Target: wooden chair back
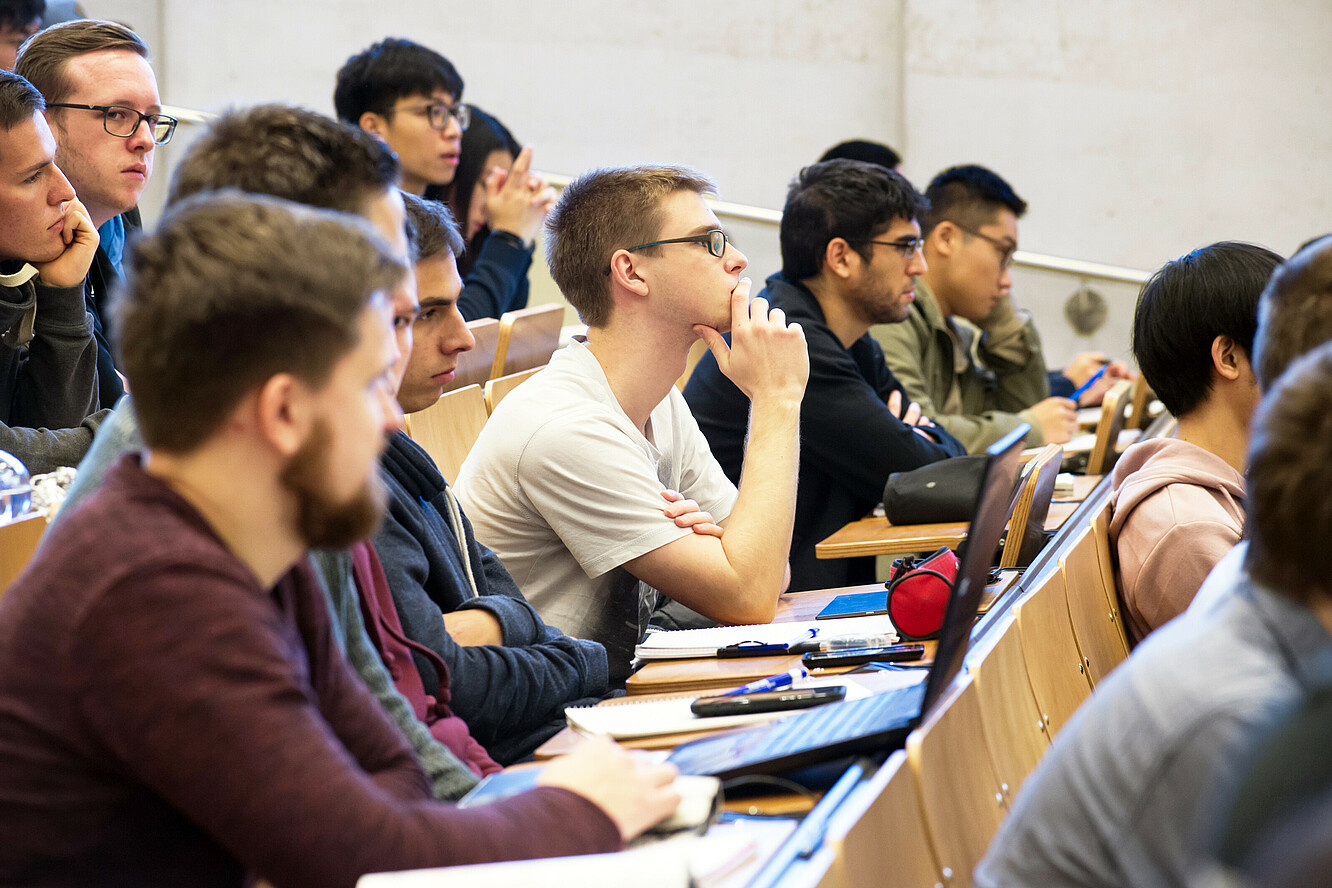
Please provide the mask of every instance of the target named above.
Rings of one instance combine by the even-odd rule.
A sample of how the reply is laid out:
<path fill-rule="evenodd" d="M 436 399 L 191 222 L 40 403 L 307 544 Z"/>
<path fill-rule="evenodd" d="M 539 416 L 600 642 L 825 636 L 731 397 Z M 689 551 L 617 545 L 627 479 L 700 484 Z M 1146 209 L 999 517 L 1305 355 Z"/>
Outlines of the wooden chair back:
<path fill-rule="evenodd" d="M 1058 444 L 1048 444 L 1028 464 L 1024 480 L 1008 524 L 1008 530 L 1001 553 L 999 566 L 1003 568 L 1026 567 L 1041 550 L 1045 537 L 1044 526 L 1062 461 L 1063 447 Z"/>
<path fill-rule="evenodd" d="M 1051 740 L 1090 693 L 1091 687 L 1072 631 L 1062 571 L 1056 569 L 1049 572 L 1013 607 L 1026 670 L 1048 736 Z"/>
<path fill-rule="evenodd" d="M 1131 429 L 1146 428 L 1149 422 L 1147 407 L 1155 395 L 1143 376 L 1140 374 L 1133 384 L 1131 403 L 1125 427 Z"/>
<path fill-rule="evenodd" d="M 481 385 L 472 385 L 465 388 L 446 393 L 432 406 L 407 417 L 409 434 L 433 459 L 446 480 L 453 483 L 463 462 L 480 433 L 488 417 Z"/>
<path fill-rule="evenodd" d="M 922 818 L 916 777 L 902 749 L 892 754 L 867 782 L 862 798 L 866 800 L 844 821 L 830 828 L 827 840 L 838 846 L 836 867 L 841 871 L 836 884 L 848 886 L 874 884 L 889 888 L 933 888 L 941 883 L 940 873 L 932 851 Z"/>
<path fill-rule="evenodd" d="M 543 368 L 537 367 L 489 380 L 484 385 L 484 400 L 487 413 L 493 413 L 494 409 L 503 398 L 520 384 L 538 372 Z"/>
<path fill-rule="evenodd" d="M 552 303 L 507 312 L 500 318 L 498 341 L 489 378 L 497 378 L 547 364 L 559 345 L 565 307 L 564 303 Z"/>
<path fill-rule="evenodd" d="M 905 750 L 917 780 L 922 815 L 940 871 L 950 888 L 965 888 L 971 884 L 972 871 L 980 861 L 1006 813 L 1005 800 L 984 745 L 981 712 L 974 682 L 965 675 L 908 737 Z"/>
<path fill-rule="evenodd" d="M 1131 651 L 1132 645 L 1127 636 L 1127 628 L 1123 616 L 1121 599 L 1118 591 L 1113 553 L 1109 537 L 1109 527 L 1112 516 L 1111 504 L 1108 500 L 1091 520 L 1093 537 L 1097 554 L 1097 560 L 1102 579 L 1102 587 L 1106 593 L 1110 619 L 1113 624 L 1113 630 L 1119 638 L 1125 651 Z"/>
<path fill-rule="evenodd" d="M 1102 402 L 1102 414 L 1097 426 L 1095 442 L 1089 456 L 1086 473 L 1090 475 L 1107 473 L 1113 465 L 1118 455 L 1117 446 L 1120 433 L 1124 428 L 1128 394 L 1132 384 L 1129 380 L 1120 379 L 1107 391 Z"/>
<path fill-rule="evenodd" d="M 992 628 L 986 635 L 985 647 L 977 651 L 968 667 L 976 684 L 986 747 L 1001 788 L 1010 804 L 1024 780 L 1035 768 L 1048 748 L 1049 741 L 1043 718 L 1027 674 L 1016 621 L 1009 615 L 1001 624 Z"/>
<path fill-rule="evenodd" d="M 47 525 L 46 516 L 40 512 L 34 512 L 14 519 L 0 526 L 0 597 L 2 597 L 9 587 L 28 564 L 36 550 Z"/>
<path fill-rule="evenodd" d="M 1064 578 L 1070 620 L 1088 679 L 1094 687 L 1129 654 L 1127 644 L 1110 603 L 1113 590 L 1105 589 L 1105 578 L 1100 569 L 1093 524 L 1089 523 L 1079 530 L 1058 562 Z"/>
<path fill-rule="evenodd" d="M 476 343 L 473 348 L 459 355 L 454 379 L 445 390 L 449 391 L 465 388 L 470 385 L 483 385 L 490 378 L 500 334 L 500 320 L 493 318 L 486 318 L 468 322 L 467 326 L 472 333 Z"/>

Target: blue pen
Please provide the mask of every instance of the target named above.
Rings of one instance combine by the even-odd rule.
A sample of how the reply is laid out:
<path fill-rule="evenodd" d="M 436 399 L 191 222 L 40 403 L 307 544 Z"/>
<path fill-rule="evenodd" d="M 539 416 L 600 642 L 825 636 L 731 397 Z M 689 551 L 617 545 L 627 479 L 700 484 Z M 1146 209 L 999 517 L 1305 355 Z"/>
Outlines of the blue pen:
<path fill-rule="evenodd" d="M 1098 381 L 1105 373 L 1109 365 L 1108 362 L 1101 365 L 1099 369 L 1070 395 L 1070 399 L 1076 401 Z"/>
<path fill-rule="evenodd" d="M 752 682 L 718 696 L 733 696 L 758 693 L 776 690 L 793 685 L 797 681 L 809 678 L 809 672 L 803 668 L 795 668 L 785 672 Z"/>

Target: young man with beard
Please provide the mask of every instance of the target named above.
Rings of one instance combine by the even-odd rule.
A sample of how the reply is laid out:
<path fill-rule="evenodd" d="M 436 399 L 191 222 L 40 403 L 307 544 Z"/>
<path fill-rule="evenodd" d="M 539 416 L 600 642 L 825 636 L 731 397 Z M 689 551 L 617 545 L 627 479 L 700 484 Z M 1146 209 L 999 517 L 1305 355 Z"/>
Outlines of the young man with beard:
<path fill-rule="evenodd" d="M 283 885 L 352 885 L 364 872 L 613 850 L 672 809 L 671 767 L 644 767 L 605 741 L 546 767 L 536 790 L 469 812 L 437 804 L 407 746 L 338 652 L 321 592 L 304 556 L 310 546 L 345 547 L 373 532 L 384 505 L 375 465 L 386 434 L 398 428 L 389 292 L 408 272 L 370 227 L 358 219 L 230 192 L 179 202 L 133 250 L 121 325 L 121 351 L 148 450 L 121 459 L 83 508 L 49 533 L 40 553 L 0 605 L 0 846 L 0 881 L 240 885 L 258 877 Z"/>
<path fill-rule="evenodd" d="M 881 166 L 837 158 L 802 170 L 790 187 L 780 227 L 783 270 L 769 278 L 759 295 L 802 326 L 809 346 L 810 377 L 801 406 L 801 458 L 791 555 L 792 589 L 798 591 L 874 581 L 873 559 L 817 560 L 814 545 L 848 522 L 867 514 L 882 497 L 887 476 L 965 452 L 958 442 L 923 415 L 885 365 L 882 349 L 867 333 L 871 325 L 902 323 L 914 296 L 914 276 L 925 272 L 918 220 L 928 205 L 904 177 Z M 713 452 L 731 480 L 738 483 L 744 466 L 747 399 L 721 372 L 714 356 L 705 354 L 683 393 Z"/>
<path fill-rule="evenodd" d="M 112 287 L 119 282 L 125 245 L 141 228 L 137 204 L 152 175 L 156 147 L 170 142 L 177 121 L 163 114 L 155 76 L 147 58 L 149 48 L 139 36 L 125 26 L 107 21 L 77 20 L 50 27 L 25 44 L 15 69 L 42 93 L 47 103 L 46 115 L 57 141 L 57 162 L 68 178 L 99 232 L 101 240 L 87 280 L 86 298 L 98 344 L 99 397 L 102 407 L 113 407 L 124 392 L 111 349 L 109 298 Z"/>

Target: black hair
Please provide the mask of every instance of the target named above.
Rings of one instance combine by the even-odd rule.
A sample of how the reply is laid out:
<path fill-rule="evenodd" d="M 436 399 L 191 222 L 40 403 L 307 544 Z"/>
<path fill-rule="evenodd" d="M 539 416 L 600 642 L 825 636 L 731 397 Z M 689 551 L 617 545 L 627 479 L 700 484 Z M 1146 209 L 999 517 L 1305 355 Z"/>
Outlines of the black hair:
<path fill-rule="evenodd" d="M 1143 375 L 1162 403 L 1175 417 L 1186 415 L 1201 404 L 1211 386 L 1213 340 L 1227 335 L 1251 360 L 1260 296 L 1282 257 L 1270 250 L 1250 243 L 1222 242 L 1195 250 L 1161 267 L 1143 287 L 1136 307 L 1132 338 L 1133 353 Z"/>
<path fill-rule="evenodd" d="M 463 79 L 449 60 L 434 50 L 401 38 L 387 38 L 348 59 L 337 74 L 334 98 L 335 110 L 340 120 L 357 125 L 365 112 L 388 116 L 399 98 L 418 95 L 428 96 L 438 88 L 448 92 L 456 102 L 461 99 L 464 86 Z"/>
<path fill-rule="evenodd" d="M 428 186 L 425 197 L 447 201 L 464 235 L 475 185 L 490 172 L 485 166 L 486 159 L 494 150 L 508 151 L 515 159 L 521 151 L 521 145 L 512 134 L 499 120 L 472 104 L 470 125 L 462 136 L 459 162 L 453 181 L 447 186 Z M 470 271 L 480 247 L 491 230 L 487 224 L 474 234 L 467 246 L 466 252 L 458 256 L 460 273 L 465 275 Z"/>
<path fill-rule="evenodd" d="M 869 241 L 886 230 L 896 219 L 917 220 L 928 210 L 929 203 L 903 176 L 889 169 L 862 161 L 839 159 L 818 163 L 801 170 L 789 188 L 780 228 L 780 238 L 783 273 L 796 280 L 806 280 L 820 274 L 828 243 L 839 236 L 868 261 L 870 250 Z"/>
<path fill-rule="evenodd" d="M 998 210 L 1008 208 L 1018 219 L 1026 213 L 1027 204 L 1002 177 L 987 168 L 977 165 L 959 165 L 947 169 L 935 176 L 926 189 L 925 194 L 931 206 L 922 223 L 923 234 L 927 234 L 943 221 L 950 221 L 964 228 L 975 230 L 991 221 Z"/>
<path fill-rule="evenodd" d="M 46 7 L 45 0 L 0 0 L 0 27 L 9 26 L 19 28 L 44 15 Z"/>
<path fill-rule="evenodd" d="M 856 139 L 842 142 L 830 148 L 819 158 L 819 162 L 837 159 L 851 159 L 879 165 L 891 169 L 896 169 L 903 161 L 899 153 L 887 145 L 869 140 Z"/>
<path fill-rule="evenodd" d="M 416 261 L 432 258 L 446 251 L 457 259 L 464 251 L 463 237 L 455 220 L 447 205 L 435 200 L 427 199 L 402 191 L 408 240 Z"/>

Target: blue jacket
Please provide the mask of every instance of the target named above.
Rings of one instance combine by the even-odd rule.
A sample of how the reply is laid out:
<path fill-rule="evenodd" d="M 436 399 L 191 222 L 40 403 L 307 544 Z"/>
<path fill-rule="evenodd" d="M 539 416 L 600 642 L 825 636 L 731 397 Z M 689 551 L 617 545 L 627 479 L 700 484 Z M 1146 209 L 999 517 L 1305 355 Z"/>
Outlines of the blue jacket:
<path fill-rule="evenodd" d="M 463 517 L 467 553 L 480 595 L 473 596 L 465 574 L 462 549 L 447 519 L 446 482 L 429 455 L 403 433 L 394 434 L 381 461 L 381 474 L 389 495 L 389 513 L 374 541 L 407 637 L 439 653 L 450 670 L 450 708 L 466 721 L 472 733 L 498 762 L 508 764 L 525 758 L 564 725 L 563 710 L 567 705 L 591 705 L 607 694 L 609 682 L 606 649 L 594 641 L 571 638 L 545 623 L 525 599 L 497 556 L 476 542 L 469 522 Z M 446 633 L 441 614 L 469 607 L 484 608 L 500 622 L 504 645 L 459 646 Z M 428 694 L 438 691 L 438 678 L 424 657 L 416 660 Z"/>

